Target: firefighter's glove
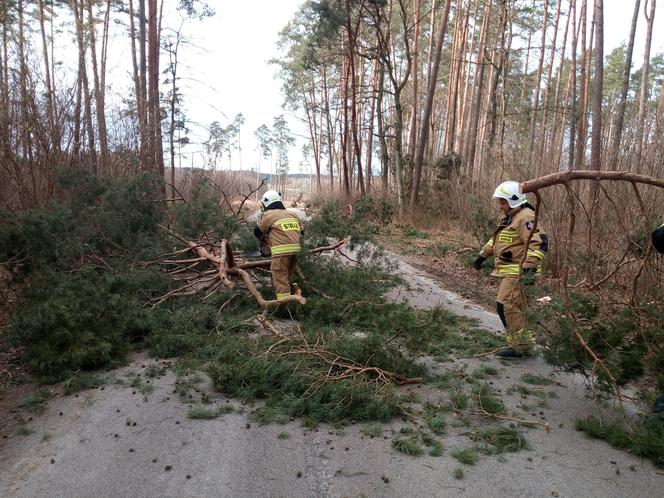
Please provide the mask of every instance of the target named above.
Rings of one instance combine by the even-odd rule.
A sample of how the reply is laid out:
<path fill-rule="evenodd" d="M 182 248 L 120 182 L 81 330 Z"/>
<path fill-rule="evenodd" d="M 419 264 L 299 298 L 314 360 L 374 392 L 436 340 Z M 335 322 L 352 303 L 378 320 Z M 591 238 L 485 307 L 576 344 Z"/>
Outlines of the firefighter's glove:
<path fill-rule="evenodd" d="M 534 268 L 523 268 L 522 273 L 522 281 L 523 285 L 533 285 L 535 282 L 535 275 L 536 269 Z"/>
<path fill-rule="evenodd" d="M 483 262 L 486 261 L 486 258 L 480 255 L 481 256 L 478 256 L 474 262 L 474 265 L 473 265 L 476 270 L 480 271 L 482 266 Z"/>

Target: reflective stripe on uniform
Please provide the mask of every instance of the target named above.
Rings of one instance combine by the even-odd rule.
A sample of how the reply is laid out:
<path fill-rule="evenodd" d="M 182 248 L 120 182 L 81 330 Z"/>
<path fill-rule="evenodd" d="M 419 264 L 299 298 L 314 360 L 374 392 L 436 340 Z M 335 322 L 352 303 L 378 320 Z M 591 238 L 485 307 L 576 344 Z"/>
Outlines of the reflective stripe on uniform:
<path fill-rule="evenodd" d="M 527 254 L 535 257 L 541 260 L 545 257 L 545 253 L 539 250 L 533 249 L 529 249 Z"/>
<path fill-rule="evenodd" d="M 509 346 L 523 346 L 527 348 L 534 344 L 534 333 L 530 330 L 524 329 L 520 329 L 512 332 L 507 332 L 506 336 L 506 340 Z"/>
<path fill-rule="evenodd" d="M 272 256 L 288 254 L 292 254 L 301 252 L 301 244 L 285 244 L 283 245 L 277 245 L 272 247 L 271 250 Z"/>
<path fill-rule="evenodd" d="M 496 267 L 498 272 L 499 276 L 519 276 L 520 271 L 519 270 L 519 264 L 502 264 Z M 535 273 L 538 274 L 541 268 L 537 267 L 535 269 Z"/>
<path fill-rule="evenodd" d="M 276 299 L 279 300 L 283 300 L 290 297 L 292 295 L 289 293 L 277 293 L 276 295 Z"/>
<path fill-rule="evenodd" d="M 274 222 L 274 226 L 275 225 L 279 226 L 282 230 L 287 231 L 297 230 L 298 231 L 301 229 L 299 220 L 295 218 L 284 218 L 278 220 Z"/>
<path fill-rule="evenodd" d="M 519 274 L 519 264 L 502 264 L 497 266 L 498 274 L 506 276 L 513 276 L 511 275 L 518 276 Z"/>

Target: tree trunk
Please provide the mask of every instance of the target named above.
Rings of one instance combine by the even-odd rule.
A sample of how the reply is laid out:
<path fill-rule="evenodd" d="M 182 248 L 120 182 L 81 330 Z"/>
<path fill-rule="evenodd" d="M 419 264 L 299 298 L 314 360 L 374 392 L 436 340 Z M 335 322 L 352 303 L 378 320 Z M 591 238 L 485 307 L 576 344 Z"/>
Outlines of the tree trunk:
<path fill-rule="evenodd" d="M 79 77 L 82 86 L 81 90 L 83 94 L 84 120 L 87 137 L 87 143 L 90 156 L 90 164 L 94 173 L 98 174 L 96 148 L 92 115 L 92 103 L 87 72 L 86 59 L 86 46 L 84 32 L 84 0 L 72 0 L 71 4 L 73 9 L 76 22 L 77 43 L 79 51 L 78 64 Z"/>
<path fill-rule="evenodd" d="M 577 136 L 576 147 L 577 145 L 575 165 L 576 168 L 583 168 L 586 143 L 586 130 L 588 109 L 589 67 L 589 63 L 592 58 L 587 55 L 592 51 L 593 30 L 590 37 L 590 46 L 587 45 L 586 36 L 587 14 L 587 0 L 583 0 L 581 8 L 580 18 L 581 40 L 580 80 L 579 83 L 580 95 L 578 109 Z"/>
<path fill-rule="evenodd" d="M 102 172 L 102 168 L 107 167 L 108 155 L 108 148 L 106 127 L 104 103 L 105 97 L 105 90 L 102 86 L 96 49 L 96 34 L 95 17 L 93 13 L 93 0 L 87 0 L 88 26 L 88 39 L 90 47 L 90 52 L 92 64 L 95 100 L 95 106 L 97 122 L 97 131 L 99 142 L 100 154 L 98 164 L 98 171 Z"/>
<path fill-rule="evenodd" d="M 576 0 L 571 0 L 572 22 L 573 38 L 572 47 L 570 75 L 571 83 L 571 98 L 569 118 L 570 122 L 569 129 L 569 143 L 568 168 L 571 170 L 575 169 L 576 125 L 578 121 L 577 110 L 576 78 L 577 70 L 577 55 L 578 33 L 576 25 L 576 17 L 577 13 L 576 4 Z"/>
<path fill-rule="evenodd" d="M 411 194 L 410 205 L 411 215 L 414 210 L 418 200 L 421 178 L 424 153 L 427 143 L 429 127 L 429 122 L 431 115 L 442 51 L 448 18 L 451 4 L 451 0 L 446 0 L 442 18 L 440 24 L 433 63 L 430 74 L 428 76 L 428 83 L 427 94 L 422 121 L 422 126 L 415 159 L 414 177 L 413 186 Z"/>
<path fill-rule="evenodd" d="M 351 15 L 350 0 L 346 0 L 347 13 L 346 26 L 348 37 L 348 48 L 349 70 L 351 78 L 351 125 L 353 144 L 355 154 L 355 158 L 358 166 L 357 171 L 357 180 L 361 196 L 365 195 L 365 188 L 363 179 L 363 175 L 360 144 L 357 120 L 357 97 L 355 58 L 355 51 L 357 31 L 360 28 L 353 29 Z"/>
<path fill-rule="evenodd" d="M 160 157 L 163 157 L 163 149 L 161 155 L 159 151 L 162 147 L 160 137 L 161 117 L 159 97 L 159 37 L 157 0 L 148 0 L 148 102 L 147 111 L 149 122 L 149 159 L 151 167 L 150 169 L 162 178 L 164 177 L 164 172 L 163 161 L 160 161 Z"/>
<path fill-rule="evenodd" d="M 44 62 L 45 74 L 46 98 L 47 116 L 51 145 L 59 150 L 60 144 L 59 133 L 57 132 L 54 114 L 55 109 L 54 90 L 51 76 L 50 63 L 47 45 L 44 17 L 44 0 L 38 0 L 39 21 L 42 44 L 42 53 Z"/>
<path fill-rule="evenodd" d="M 639 107 L 636 132 L 636 158 L 635 169 L 638 173 L 642 171 L 642 162 L 644 135 L 646 105 L 649 98 L 649 87 L 648 82 L 650 62 L 650 55 L 652 40 L 652 30 L 653 30 L 656 0 L 650 0 L 650 13 L 647 12 L 648 0 L 646 0 L 644 6 L 644 13 L 647 24 L 647 33 L 643 59 L 641 85 L 639 101 Z"/>
<path fill-rule="evenodd" d="M 389 176 L 388 177 L 389 167 L 389 160 L 387 143 L 385 134 L 383 104 L 384 90 L 384 83 L 385 75 L 383 66 L 379 63 L 379 71 L 377 99 L 377 116 L 378 134 L 380 145 L 381 173 L 382 185 L 383 193 L 387 193 Z"/>
<path fill-rule="evenodd" d="M 473 181 L 477 178 L 477 172 L 474 165 L 477 146 L 477 139 L 480 111 L 482 99 L 484 83 L 484 73 L 486 65 L 485 56 L 485 50 L 487 41 L 489 21 L 491 17 L 493 1 L 489 0 L 483 19 L 479 45 L 478 46 L 476 87 L 473 94 L 474 98 L 471 119 L 469 123 L 469 130 L 467 150 L 467 169 L 472 172 Z"/>
<path fill-rule="evenodd" d="M 368 125 L 366 143 L 367 141 L 366 152 L 366 184 L 367 192 L 371 191 L 373 176 L 372 167 L 373 145 L 373 128 L 376 111 L 377 89 L 379 76 L 378 71 L 379 64 L 377 59 L 373 60 L 372 90 L 370 98 L 370 111 Z"/>
<path fill-rule="evenodd" d="M 330 102 L 329 97 L 326 66 L 323 64 L 322 71 L 322 79 L 323 97 L 325 104 L 324 112 L 326 117 L 327 133 L 328 157 L 328 164 L 330 180 L 330 188 L 333 193 L 334 189 L 334 126 L 333 128 L 330 112 Z"/>
<path fill-rule="evenodd" d="M 11 155 L 11 134 L 10 125 L 11 121 L 10 117 L 9 98 L 9 69 L 8 46 L 8 38 L 7 34 L 8 28 L 8 21 L 4 15 L 1 20 L 2 36 L 2 63 L 0 69 L 0 155 L 7 160 Z"/>
<path fill-rule="evenodd" d="M 528 147 L 528 163 L 533 164 L 533 150 L 538 111 L 541 86 L 541 82 L 546 48 L 546 36 L 548 21 L 548 0 L 545 0 L 542 24 L 542 33 L 540 43 L 540 55 L 538 65 L 532 106 L 530 127 Z"/>
<path fill-rule="evenodd" d="M 492 58 L 492 74 L 491 83 L 488 101 L 489 101 L 488 113 L 489 117 L 489 134 L 488 145 L 490 149 L 493 145 L 496 132 L 497 108 L 497 102 L 498 86 L 505 67 L 507 63 L 507 55 L 509 48 L 506 50 L 505 32 L 507 27 L 508 17 L 506 0 L 499 0 L 500 8 L 500 38 L 498 50 L 494 50 L 494 54 Z"/>
<path fill-rule="evenodd" d="M 345 59 L 342 65 L 342 77 L 343 95 L 342 99 L 343 111 L 343 117 L 342 128 L 340 136 L 341 142 L 341 150 L 343 170 L 343 183 L 342 185 L 346 198 L 351 197 L 350 176 L 349 172 L 348 141 L 349 121 L 348 110 L 349 86 L 349 66 Z"/>
<path fill-rule="evenodd" d="M 591 145 L 591 169 L 600 171 L 602 158 L 601 153 L 602 123 L 602 107 L 603 85 L 603 65 L 604 61 L 603 52 L 603 0 L 594 0 L 594 18 L 596 35 L 595 50 L 595 69 L 593 89 L 593 109 Z"/>
<path fill-rule="evenodd" d="M 412 109 L 408 149 L 408 154 L 412 160 L 415 155 L 415 144 L 417 139 L 418 109 L 418 80 L 419 72 L 418 61 L 421 25 L 421 10 L 422 0 L 416 0 L 415 5 L 415 28 L 413 54 L 413 69 L 412 102 Z"/>
<path fill-rule="evenodd" d="M 611 168 L 615 169 L 624 126 L 624 117 L 629 86 L 632 62 L 635 37 L 641 0 L 635 0 L 628 44 L 626 54 L 625 66 L 623 72 L 623 77 L 619 104 L 616 112 L 615 123 L 613 129 L 613 138 L 611 148 Z"/>
<path fill-rule="evenodd" d="M 542 107 L 543 113 L 539 137 L 538 158 L 539 156 L 538 164 L 544 165 L 544 151 L 546 150 L 547 138 L 547 131 L 549 108 L 549 100 L 551 81 L 557 46 L 557 38 L 560 18 L 563 0 L 558 0 L 558 4 L 555 17 L 551 53 L 547 68 L 547 72 L 545 80 L 543 103 Z"/>

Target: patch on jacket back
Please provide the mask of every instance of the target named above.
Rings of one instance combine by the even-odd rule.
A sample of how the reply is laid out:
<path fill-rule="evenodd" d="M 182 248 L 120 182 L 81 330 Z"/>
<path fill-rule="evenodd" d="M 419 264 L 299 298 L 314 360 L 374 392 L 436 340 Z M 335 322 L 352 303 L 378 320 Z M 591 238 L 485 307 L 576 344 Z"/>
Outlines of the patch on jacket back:
<path fill-rule="evenodd" d="M 532 231 L 534 226 L 534 222 L 532 221 L 527 221 L 526 224 L 526 228 L 530 231 Z"/>
<path fill-rule="evenodd" d="M 515 231 L 508 229 L 501 231 L 498 236 L 498 241 L 506 243 L 511 243 L 517 235 Z"/>
<path fill-rule="evenodd" d="M 283 231 L 300 231 L 300 225 L 298 220 L 294 219 L 283 219 L 275 222 L 275 225 L 279 226 Z"/>

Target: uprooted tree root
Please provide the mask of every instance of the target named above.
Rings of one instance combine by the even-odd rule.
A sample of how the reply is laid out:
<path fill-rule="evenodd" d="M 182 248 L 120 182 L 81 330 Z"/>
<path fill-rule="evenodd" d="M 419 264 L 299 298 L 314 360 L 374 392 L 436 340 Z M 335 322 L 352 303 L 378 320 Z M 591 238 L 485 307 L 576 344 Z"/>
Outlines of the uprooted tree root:
<path fill-rule="evenodd" d="M 248 270 L 270 267 L 271 260 L 263 260 L 246 262 L 235 256 L 228 240 L 214 242 L 207 240 L 190 241 L 167 227 L 160 224 L 160 228 L 173 238 L 186 245 L 183 249 L 164 255 L 157 261 L 171 277 L 174 281 L 183 283 L 179 287 L 150 300 L 150 304 L 155 306 L 175 297 L 205 294 L 204 299 L 222 289 L 232 289 L 237 286 L 231 277 L 239 278 L 260 307 L 264 309 L 286 304 L 306 304 L 306 299 L 297 293 L 281 300 L 265 300 L 257 288 Z M 328 251 L 338 251 L 347 241 L 341 240 L 332 245 L 320 247 L 308 251 L 309 255 Z M 189 253 L 194 253 L 197 257 L 186 259 L 181 257 Z M 202 270 L 198 268 L 202 264 L 207 265 L 208 269 Z"/>

